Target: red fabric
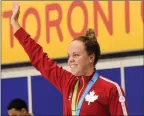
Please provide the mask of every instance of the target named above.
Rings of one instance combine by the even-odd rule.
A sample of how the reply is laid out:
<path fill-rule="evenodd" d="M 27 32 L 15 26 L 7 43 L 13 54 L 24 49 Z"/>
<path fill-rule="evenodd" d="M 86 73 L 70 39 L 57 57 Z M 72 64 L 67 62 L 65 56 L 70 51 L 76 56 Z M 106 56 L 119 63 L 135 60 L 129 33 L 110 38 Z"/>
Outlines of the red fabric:
<path fill-rule="evenodd" d="M 60 67 L 53 61 L 49 58 L 48 57 L 46 53 L 44 53 L 42 47 L 34 41 L 26 31 L 22 28 L 20 28 L 14 35 L 23 47 L 25 51 L 28 55 L 34 67 L 39 71 L 40 71 L 44 78 L 46 79 L 54 85 L 63 95 L 63 114 L 66 115 L 72 115 L 71 110 L 71 103 L 73 90 L 77 80 L 80 80 L 79 89 L 78 88 L 78 93 L 80 93 L 80 98 L 85 88 L 89 81 L 92 77 L 94 73 L 92 75 L 85 77 L 81 77 L 83 76 L 76 77 L 69 72 Z M 84 100 L 84 101 L 81 108 L 80 115 L 96 115 L 100 116 L 117 115 L 124 115 L 123 112 L 121 102 L 119 102 L 119 95 L 118 90 L 115 83 L 110 82 L 100 77 L 98 79 L 91 89 L 89 93 L 90 94 L 93 90 L 98 97 L 94 102 L 90 102 L 88 106 L 88 101 Z M 125 103 L 124 101 L 123 107 L 125 108 Z M 123 96 L 125 92 L 122 91 Z M 122 90 L 121 88 L 119 89 Z"/>

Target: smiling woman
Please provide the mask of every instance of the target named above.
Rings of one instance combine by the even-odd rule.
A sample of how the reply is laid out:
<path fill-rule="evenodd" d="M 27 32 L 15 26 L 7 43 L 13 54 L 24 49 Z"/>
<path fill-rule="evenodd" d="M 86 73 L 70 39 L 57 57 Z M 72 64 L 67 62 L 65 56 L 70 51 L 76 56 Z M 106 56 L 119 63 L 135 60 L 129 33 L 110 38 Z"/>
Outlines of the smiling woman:
<path fill-rule="evenodd" d="M 90 29 L 89 29 L 86 34 L 86 36 L 81 36 L 73 40 L 69 46 L 68 51 L 69 60 L 68 58 L 68 64 L 72 70 L 71 70 L 73 74 L 78 75 L 76 76 L 83 75 L 88 76 L 92 74 L 94 72 L 94 68 L 99 58 L 100 54 L 100 48 L 98 43 L 96 39 L 94 30 Z"/>
<path fill-rule="evenodd" d="M 20 25 L 18 21 L 18 19 L 20 11 L 20 6 L 16 4 L 13 8 L 13 13 L 11 19 L 11 23 L 15 33 L 15 36 L 24 49 L 25 51 L 28 55 L 34 67 L 39 71 L 40 71 L 44 78 L 45 78 L 57 88 L 63 95 L 63 106 L 64 106 L 63 110 L 63 114 L 66 115 L 105 115 L 103 116 L 112 115 L 110 116 L 117 115 L 125 116 L 129 114 L 127 114 L 127 109 L 125 103 L 126 102 L 123 90 L 122 90 L 118 84 L 112 81 L 105 78 L 98 74 L 96 68 L 95 70 L 95 66 L 99 58 L 100 54 L 100 48 L 98 43 L 96 39 L 94 30 L 90 29 L 87 31 L 85 36 L 81 36 L 73 40 L 70 44 L 68 51 L 69 58 L 68 63 L 71 69 L 71 72 L 69 72 L 60 67 L 46 55 L 43 51 L 42 47 L 33 40 L 30 36 Z"/>

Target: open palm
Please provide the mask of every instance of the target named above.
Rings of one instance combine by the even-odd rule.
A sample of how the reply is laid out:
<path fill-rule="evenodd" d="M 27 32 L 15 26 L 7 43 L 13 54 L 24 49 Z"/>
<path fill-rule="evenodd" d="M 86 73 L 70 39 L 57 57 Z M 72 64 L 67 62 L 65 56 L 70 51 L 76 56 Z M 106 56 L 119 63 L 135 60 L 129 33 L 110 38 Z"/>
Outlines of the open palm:
<path fill-rule="evenodd" d="M 11 18 L 11 24 L 13 28 L 14 32 L 14 33 L 21 27 L 18 22 L 18 20 L 20 12 L 20 6 L 18 4 L 14 4 L 13 7 L 12 11 L 13 11 Z"/>
<path fill-rule="evenodd" d="M 20 10 L 20 6 L 18 4 L 14 4 L 13 7 L 13 12 L 11 17 L 11 21 L 18 21 Z"/>

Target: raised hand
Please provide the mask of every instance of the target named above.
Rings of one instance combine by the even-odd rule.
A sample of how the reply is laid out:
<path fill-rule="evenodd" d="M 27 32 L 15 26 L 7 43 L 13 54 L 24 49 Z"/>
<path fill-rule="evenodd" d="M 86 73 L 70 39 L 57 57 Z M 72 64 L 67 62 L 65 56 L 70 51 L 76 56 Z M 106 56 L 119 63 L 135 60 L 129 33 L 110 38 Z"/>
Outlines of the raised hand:
<path fill-rule="evenodd" d="M 15 3 L 13 6 L 12 12 L 13 11 L 11 18 L 11 24 L 14 30 L 15 33 L 20 27 L 19 22 L 18 24 L 18 20 L 20 12 L 20 6 L 19 5 Z"/>

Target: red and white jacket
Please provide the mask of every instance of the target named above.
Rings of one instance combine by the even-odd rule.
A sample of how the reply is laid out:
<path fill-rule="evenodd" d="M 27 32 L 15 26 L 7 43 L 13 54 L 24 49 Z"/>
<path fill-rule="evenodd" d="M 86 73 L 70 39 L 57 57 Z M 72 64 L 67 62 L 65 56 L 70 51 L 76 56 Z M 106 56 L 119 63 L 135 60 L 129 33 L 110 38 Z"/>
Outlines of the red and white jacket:
<path fill-rule="evenodd" d="M 48 57 L 46 53 L 44 53 L 42 47 L 34 41 L 26 31 L 22 28 L 20 28 L 14 35 L 23 47 L 25 51 L 28 55 L 34 67 L 39 71 L 40 71 L 44 78 L 45 78 L 52 84 L 62 93 L 63 97 L 63 115 L 72 115 L 71 106 L 73 90 L 76 83 L 79 79 L 79 84 L 78 91 L 77 100 L 78 102 L 80 98 L 88 83 L 94 74 L 94 72 L 92 75 L 88 76 L 79 76 L 77 77 L 73 75 L 69 72 L 60 67 L 53 61 L 49 58 Z M 96 99 L 92 101 L 88 99 L 85 98 L 82 104 L 81 110 L 80 111 L 80 115 L 84 115 L 103 116 L 124 116 L 128 115 L 126 106 L 125 101 L 125 96 L 123 91 L 118 84 L 112 81 L 101 76 L 99 76 L 97 80 L 90 90 L 88 94 L 88 96 L 96 96 Z"/>

